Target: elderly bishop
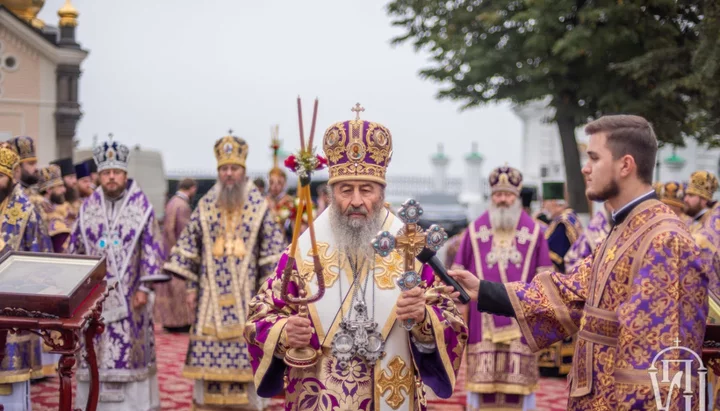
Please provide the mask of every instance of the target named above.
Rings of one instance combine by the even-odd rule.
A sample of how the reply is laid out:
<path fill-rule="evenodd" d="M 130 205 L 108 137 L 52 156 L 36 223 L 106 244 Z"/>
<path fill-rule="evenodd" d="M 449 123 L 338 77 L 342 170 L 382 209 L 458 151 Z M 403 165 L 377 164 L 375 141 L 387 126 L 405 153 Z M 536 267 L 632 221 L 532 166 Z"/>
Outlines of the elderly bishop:
<path fill-rule="evenodd" d="M 470 225 L 461 243 L 453 265 L 457 269 L 466 269 L 481 279 L 505 283 L 514 281 L 531 282 L 537 273 L 552 269 L 548 245 L 539 223 L 524 211 L 519 197 L 522 185 L 522 174 L 512 167 L 505 166 L 494 169 L 489 178 L 493 198 L 489 210 Z M 538 368 L 535 355 L 521 337 L 521 332 L 516 319 L 479 312 L 476 307 L 469 307 L 469 335 L 467 355 L 467 370 L 468 410 L 502 407 L 506 409 L 534 409 L 534 394 L 538 381 Z"/>
<path fill-rule="evenodd" d="M 188 288 L 187 297 L 195 314 L 183 375 L 195 380 L 194 410 L 241 409 L 263 409 L 266 401 L 258 397 L 252 383 L 252 373 L 247 345 L 242 335 L 250 301 L 262 284 L 270 277 L 285 246 L 283 234 L 262 194 L 246 176 L 247 143 L 239 137 L 228 135 L 215 142 L 214 151 L 217 160 L 218 182 L 199 202 L 173 248 L 164 269 L 186 279 Z"/>
<path fill-rule="evenodd" d="M 136 182 L 127 178 L 129 148 L 117 142 L 109 141 L 95 147 L 93 154 L 100 174 L 100 187 L 83 202 L 69 242 L 67 253 L 107 257 L 107 281 L 116 285 L 103 306 L 103 316 L 107 325 L 105 331 L 95 341 L 99 370 L 100 388 L 99 409 L 103 411 L 148 410 L 160 409 L 159 390 L 157 376 L 153 325 L 152 290 L 154 282 L 170 280 L 168 276 L 161 273 L 161 265 L 164 259 L 161 234 L 151 203 Z M 89 392 L 90 371 L 85 356 L 81 354 L 77 374 L 78 384 L 77 403 L 85 403 Z"/>
<path fill-rule="evenodd" d="M 372 243 L 379 231 L 395 234 L 406 225 L 384 206 L 386 168 L 391 160 L 392 144 L 390 131 L 381 124 L 357 119 L 333 124 L 324 135 L 323 144 L 329 167 L 329 208 L 315 221 L 315 235 L 325 288 L 324 298 L 307 306 L 310 317 L 298 315 L 298 305 L 285 303 L 282 293 L 283 272 L 288 261 L 288 251 L 283 255 L 274 275 L 263 287 L 251 303 L 245 334 L 248 341 L 258 394 L 267 398 L 285 392 L 285 410 L 410 410 L 425 409 L 425 392 L 431 389 L 438 397 L 447 398 L 452 394 L 467 336 L 466 327 L 453 301 L 443 291 L 430 268 L 393 252 L 384 256 L 375 253 Z M 312 231 L 308 230 L 298 240 L 293 269 L 303 278 L 315 278 L 311 242 Z M 315 364 L 307 368 L 287 367 L 284 358 L 292 349 L 315 350 L 319 355 Z M 407 272 L 408 263 L 416 274 L 419 285 L 404 292 L 398 281 Z M 418 245 L 405 234 L 394 238 L 399 248 Z M 306 281 L 304 291 L 308 296 L 318 293 L 318 281 Z M 296 276 L 288 285 L 289 295 L 300 296 Z"/>

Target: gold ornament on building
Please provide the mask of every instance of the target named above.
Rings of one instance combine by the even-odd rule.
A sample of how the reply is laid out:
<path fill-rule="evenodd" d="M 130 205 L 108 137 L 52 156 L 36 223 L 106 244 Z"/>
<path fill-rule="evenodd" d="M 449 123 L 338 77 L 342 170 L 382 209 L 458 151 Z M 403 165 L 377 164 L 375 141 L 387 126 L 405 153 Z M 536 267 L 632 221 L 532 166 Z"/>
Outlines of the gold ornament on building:
<path fill-rule="evenodd" d="M 79 13 L 74 7 L 71 3 L 71 0 L 66 0 L 65 4 L 58 10 L 58 16 L 60 17 L 59 26 L 62 27 L 75 27 L 78 25 L 77 20 Z"/>
<path fill-rule="evenodd" d="M 27 22 L 37 29 L 41 29 L 46 25 L 43 21 L 37 18 L 37 16 L 44 5 L 45 0 L 0 0 L 0 5 L 4 6 L 10 10 L 14 14 Z"/>

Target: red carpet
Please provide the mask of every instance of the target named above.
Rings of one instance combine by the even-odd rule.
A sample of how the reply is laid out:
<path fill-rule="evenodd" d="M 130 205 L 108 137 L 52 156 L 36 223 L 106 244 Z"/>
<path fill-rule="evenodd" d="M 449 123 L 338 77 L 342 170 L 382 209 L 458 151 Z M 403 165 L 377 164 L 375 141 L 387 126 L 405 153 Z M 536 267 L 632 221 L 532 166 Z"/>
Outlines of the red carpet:
<path fill-rule="evenodd" d="M 169 334 L 159 330 L 156 335 L 161 405 L 163 410 L 189 410 L 192 396 L 192 386 L 191 381 L 181 377 L 181 371 L 185 356 L 188 340 L 186 335 Z M 537 409 L 545 411 L 558 411 L 565 410 L 568 396 L 564 379 L 542 379 L 540 386 L 536 394 L 537 400 Z M 58 409 L 58 378 L 52 378 L 32 385 L 32 393 L 33 411 L 54 411 Z M 434 400 L 430 402 L 429 410 L 438 411 L 463 411 L 465 402 L 464 381 L 464 366 L 458 381 L 454 397 L 446 400 Z M 270 411 L 282 410 L 282 399 L 273 399 Z"/>

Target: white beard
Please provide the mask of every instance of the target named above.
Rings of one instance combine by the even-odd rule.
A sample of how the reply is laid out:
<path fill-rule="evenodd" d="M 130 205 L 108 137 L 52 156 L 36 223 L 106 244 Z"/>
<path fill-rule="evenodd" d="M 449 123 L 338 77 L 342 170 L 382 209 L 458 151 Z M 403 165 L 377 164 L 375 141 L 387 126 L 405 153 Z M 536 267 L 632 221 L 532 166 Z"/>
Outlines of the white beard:
<path fill-rule="evenodd" d="M 521 203 L 516 200 L 513 204 L 506 208 L 504 207 L 499 207 L 492 203 L 489 205 L 489 214 L 492 230 L 509 231 L 516 229 L 522 210 Z"/>
<path fill-rule="evenodd" d="M 371 243 L 382 227 L 384 218 L 386 214 L 383 207 L 372 211 L 368 219 L 364 221 L 360 220 L 352 219 L 344 215 L 332 201 L 328 208 L 330 224 L 336 247 L 339 251 L 362 259 L 374 257 L 374 250 Z"/>

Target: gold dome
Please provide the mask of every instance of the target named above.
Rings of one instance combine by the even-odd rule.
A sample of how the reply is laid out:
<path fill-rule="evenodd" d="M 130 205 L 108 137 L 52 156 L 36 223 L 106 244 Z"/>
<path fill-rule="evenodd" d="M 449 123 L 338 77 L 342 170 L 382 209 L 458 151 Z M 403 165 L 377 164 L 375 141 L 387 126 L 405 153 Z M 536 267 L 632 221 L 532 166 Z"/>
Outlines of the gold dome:
<path fill-rule="evenodd" d="M 73 6 L 70 0 L 66 0 L 65 4 L 62 6 L 58 12 L 60 19 L 59 25 L 62 27 L 73 27 L 77 26 L 77 18 L 79 14 L 77 10 Z"/>
<path fill-rule="evenodd" d="M 40 29 L 44 27 L 45 23 L 37 17 L 45 2 L 45 0 L 0 0 L 0 5 L 4 6 L 17 16 L 31 24 L 34 27 Z"/>

